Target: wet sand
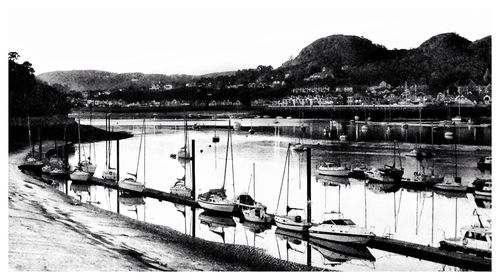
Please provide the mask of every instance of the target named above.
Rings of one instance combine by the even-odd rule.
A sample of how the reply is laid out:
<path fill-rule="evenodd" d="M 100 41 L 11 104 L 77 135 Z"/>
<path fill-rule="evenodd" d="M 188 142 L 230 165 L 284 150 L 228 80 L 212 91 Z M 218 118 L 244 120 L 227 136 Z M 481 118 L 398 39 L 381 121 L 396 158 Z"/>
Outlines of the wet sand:
<path fill-rule="evenodd" d="M 262 270 L 267 271 L 280 270 L 310 270 L 310 267 L 281 260 L 267 255 L 260 249 L 239 245 L 221 244 L 190 237 L 167 227 L 141 222 L 71 199 L 51 186 L 20 172 L 17 167 L 27 151 L 9 154 L 9 192 L 8 199 L 9 227 L 8 258 L 10 271 L 201 271 L 205 270 L 216 271 Z"/>

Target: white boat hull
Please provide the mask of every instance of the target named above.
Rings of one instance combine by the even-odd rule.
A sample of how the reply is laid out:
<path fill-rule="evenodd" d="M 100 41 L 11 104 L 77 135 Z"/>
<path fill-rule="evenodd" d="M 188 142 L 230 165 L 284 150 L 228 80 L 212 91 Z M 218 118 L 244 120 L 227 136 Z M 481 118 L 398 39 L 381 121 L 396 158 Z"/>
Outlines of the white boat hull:
<path fill-rule="evenodd" d="M 319 175 L 333 176 L 342 177 L 346 177 L 348 176 L 350 171 L 346 169 L 338 170 L 327 169 L 323 169 L 319 168 L 318 171 L 319 171 Z"/>
<path fill-rule="evenodd" d="M 116 170 L 104 170 L 102 176 L 103 179 L 116 181 L 117 179 L 117 174 Z"/>
<path fill-rule="evenodd" d="M 90 174 L 87 172 L 79 171 L 75 171 L 70 174 L 70 179 L 74 181 L 88 181 Z"/>
<path fill-rule="evenodd" d="M 205 209 L 219 212 L 230 213 L 234 212 L 236 209 L 236 204 L 232 202 L 226 201 L 228 202 L 212 202 L 200 200 L 198 200 L 199 205 L 203 208 Z"/>
<path fill-rule="evenodd" d="M 473 193 L 475 193 L 475 195 L 483 197 L 487 197 L 491 198 L 492 194 L 491 195 L 491 191 L 481 191 L 477 190 Z"/>
<path fill-rule="evenodd" d="M 170 192 L 175 195 L 185 197 L 191 197 L 192 195 L 192 190 L 189 188 L 185 186 L 175 186 L 171 188 Z"/>
<path fill-rule="evenodd" d="M 144 190 L 145 186 L 145 185 L 139 182 L 133 181 L 122 181 L 118 182 L 118 184 L 121 189 L 133 191 L 137 192 L 141 192 Z"/>
<path fill-rule="evenodd" d="M 80 169 L 85 172 L 87 172 L 91 175 L 93 175 L 95 172 L 97 166 L 94 164 L 87 162 L 82 162 L 80 165 Z"/>
<path fill-rule="evenodd" d="M 178 152 L 177 157 L 179 159 L 190 159 L 190 153 L 184 149 L 182 149 Z"/>
<path fill-rule="evenodd" d="M 260 209 L 257 208 L 253 209 L 246 209 L 242 211 L 245 220 L 256 223 L 267 223 L 271 222 L 271 215 L 270 217 L 267 213 L 266 214 L 264 209 Z"/>
<path fill-rule="evenodd" d="M 306 232 L 309 228 L 311 225 L 304 221 L 299 222 L 293 221 L 293 217 L 287 216 L 275 216 L 275 218 L 276 226 L 279 228 L 291 231 Z"/>

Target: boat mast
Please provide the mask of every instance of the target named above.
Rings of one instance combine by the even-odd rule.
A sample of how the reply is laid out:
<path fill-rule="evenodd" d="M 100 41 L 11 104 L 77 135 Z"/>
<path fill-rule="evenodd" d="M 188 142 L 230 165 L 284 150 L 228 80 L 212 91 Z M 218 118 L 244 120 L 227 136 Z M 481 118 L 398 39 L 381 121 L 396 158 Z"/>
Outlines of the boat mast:
<path fill-rule="evenodd" d="M 146 133 L 145 118 L 143 121 L 143 125 L 144 143 L 144 159 L 143 174 L 144 186 L 146 183 Z"/>
<path fill-rule="evenodd" d="M 32 156 L 34 156 L 34 145 L 32 145 L 32 141 L 31 137 L 32 138 L 30 125 L 30 121 L 29 114 L 27 118 L 28 130 L 29 146 L 32 147 Z"/>
<path fill-rule="evenodd" d="M 78 160 L 79 158 L 79 165 L 81 161 L 81 147 L 80 132 L 80 117 L 78 120 L 78 144 L 79 156 Z"/>
<path fill-rule="evenodd" d="M 140 159 L 141 152 L 142 148 L 142 144 L 144 133 L 144 125 L 143 125 L 141 133 L 140 144 L 139 149 L 137 162 L 135 175 L 134 173 L 133 175 L 137 181 L 137 179 L 138 171 Z"/>
<path fill-rule="evenodd" d="M 253 190 L 254 200 L 256 199 L 255 188 L 255 183 L 256 179 L 255 174 L 255 163 L 253 163 Z"/>
<path fill-rule="evenodd" d="M 286 214 L 287 216 L 290 210 L 289 203 L 289 186 L 290 168 L 290 151 L 288 148 L 286 161 L 287 169 L 287 185 L 286 183 L 287 188 L 286 205 Z M 300 169 L 300 163 L 299 165 L 299 171 Z M 300 178 L 299 179 L 300 181 Z"/>
<path fill-rule="evenodd" d="M 283 187 L 283 184 L 286 172 L 287 163 L 290 151 L 290 148 L 291 144 L 289 143 L 288 145 L 287 152 L 285 160 L 285 163 L 283 171 L 282 177 L 279 194 L 278 197 L 276 209 L 274 213 L 275 214 L 276 214 L 279 207 L 280 200 Z M 287 199 L 287 209 L 288 207 L 288 197 Z"/>

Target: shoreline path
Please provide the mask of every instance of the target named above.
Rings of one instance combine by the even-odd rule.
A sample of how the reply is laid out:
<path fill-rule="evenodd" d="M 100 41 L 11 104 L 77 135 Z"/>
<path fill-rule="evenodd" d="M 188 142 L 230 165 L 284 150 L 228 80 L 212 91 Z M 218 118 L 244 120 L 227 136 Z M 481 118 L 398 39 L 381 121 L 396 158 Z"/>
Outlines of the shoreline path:
<path fill-rule="evenodd" d="M 255 270 L 274 271 L 292 270 L 297 271 L 314 269 L 303 265 L 292 263 L 269 256 L 259 249 L 241 245 L 220 244 L 188 236 L 167 227 L 142 222 L 86 204 L 82 204 L 58 191 L 51 186 L 22 173 L 17 167 L 25 154 L 25 150 L 9 154 L 9 189 L 8 196 L 9 214 L 8 253 L 9 271 L 205 271 L 251 271 Z"/>

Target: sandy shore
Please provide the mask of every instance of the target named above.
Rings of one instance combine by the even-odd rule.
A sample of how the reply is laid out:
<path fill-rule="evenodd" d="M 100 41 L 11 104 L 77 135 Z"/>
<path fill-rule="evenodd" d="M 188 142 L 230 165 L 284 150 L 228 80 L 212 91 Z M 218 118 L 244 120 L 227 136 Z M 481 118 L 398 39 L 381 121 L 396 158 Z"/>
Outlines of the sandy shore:
<path fill-rule="evenodd" d="M 310 267 L 280 260 L 267 255 L 261 250 L 246 246 L 215 243 L 188 236 L 166 227 L 141 222 L 73 200 L 48 185 L 20 172 L 17 167 L 26 153 L 22 152 L 9 155 L 9 189 L 8 202 L 9 224 L 8 259 L 10 271 L 190 271 L 209 270 L 213 271 L 262 270 L 310 270 Z"/>

